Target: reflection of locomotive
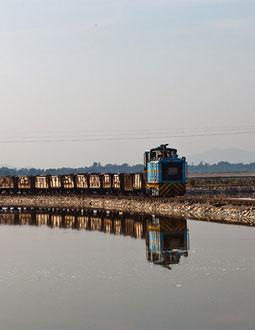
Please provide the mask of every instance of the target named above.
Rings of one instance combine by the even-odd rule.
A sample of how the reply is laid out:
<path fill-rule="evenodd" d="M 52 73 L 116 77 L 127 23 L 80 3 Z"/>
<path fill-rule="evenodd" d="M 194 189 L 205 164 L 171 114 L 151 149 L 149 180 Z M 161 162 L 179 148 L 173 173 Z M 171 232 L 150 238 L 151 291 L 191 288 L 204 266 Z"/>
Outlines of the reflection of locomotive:
<path fill-rule="evenodd" d="M 181 256 L 187 257 L 189 248 L 189 239 L 187 225 L 187 221 L 183 219 L 178 219 L 158 218 L 154 218 L 151 224 L 148 225 L 147 230 L 146 246 L 147 254 L 147 260 L 154 263 L 170 268 L 170 264 L 179 264 Z"/>
<path fill-rule="evenodd" d="M 0 177 L 0 192 L 15 193 L 19 192 L 40 193 L 61 193 L 70 192 L 108 194 L 123 194 L 163 196 L 164 197 L 171 196 L 184 195 L 186 190 L 186 178 L 185 173 L 186 165 L 185 158 L 177 158 L 176 149 L 167 148 L 167 145 L 162 145 L 145 152 L 144 163 L 144 173 L 100 174 L 101 173 L 81 174 L 59 175 L 20 176 L 4 177 Z"/>

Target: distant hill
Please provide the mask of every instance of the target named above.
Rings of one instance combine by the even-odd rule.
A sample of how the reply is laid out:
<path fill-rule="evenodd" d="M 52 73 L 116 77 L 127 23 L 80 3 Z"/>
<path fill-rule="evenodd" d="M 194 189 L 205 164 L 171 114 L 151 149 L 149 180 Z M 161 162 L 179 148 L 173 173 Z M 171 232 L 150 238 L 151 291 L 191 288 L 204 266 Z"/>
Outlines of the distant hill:
<path fill-rule="evenodd" d="M 187 160 L 189 164 L 195 163 L 193 164 L 195 165 L 199 164 L 202 160 L 204 163 L 213 164 L 217 164 L 217 163 L 222 161 L 226 161 L 233 164 L 238 163 L 242 163 L 246 164 L 255 162 L 255 152 L 251 152 L 243 150 L 237 149 L 213 149 L 206 152 L 200 153 L 193 155 L 187 156 Z"/>

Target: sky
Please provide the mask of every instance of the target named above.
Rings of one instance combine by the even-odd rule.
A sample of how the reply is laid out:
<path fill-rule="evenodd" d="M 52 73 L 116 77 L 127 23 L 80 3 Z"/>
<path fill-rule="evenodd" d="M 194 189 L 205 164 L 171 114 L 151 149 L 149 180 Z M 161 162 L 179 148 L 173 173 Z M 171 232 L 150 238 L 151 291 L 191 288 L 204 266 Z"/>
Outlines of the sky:
<path fill-rule="evenodd" d="M 255 152 L 255 120 L 255 0 L 60 0 L 0 0 L 0 107 L 1 121 L 0 140 L 1 164 L 20 167 L 26 166 L 39 168 L 58 167 L 76 167 L 90 165 L 94 162 L 121 164 L 125 162 L 132 164 L 142 163 L 144 151 L 165 142 L 178 149 L 180 157 L 195 154 L 217 148 L 234 148 Z"/>

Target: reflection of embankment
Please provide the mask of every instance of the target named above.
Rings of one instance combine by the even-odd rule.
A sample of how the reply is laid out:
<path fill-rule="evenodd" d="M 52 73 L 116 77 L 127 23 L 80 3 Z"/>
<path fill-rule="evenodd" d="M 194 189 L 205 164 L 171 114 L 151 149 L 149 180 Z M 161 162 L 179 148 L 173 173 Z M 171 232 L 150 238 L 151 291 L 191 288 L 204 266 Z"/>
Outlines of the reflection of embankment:
<path fill-rule="evenodd" d="M 177 219 L 173 218 L 159 217 L 142 215 L 126 214 L 115 212 L 103 212 L 93 210 L 73 211 L 57 211 L 51 210 L 45 211 L 35 210 L 31 211 L 15 209 L 5 213 L 0 213 L 0 225 L 33 226 L 47 226 L 51 228 L 59 228 L 80 230 L 95 231 L 119 235 L 129 236 L 133 238 L 145 239 L 146 245 L 146 257 L 148 261 L 171 269 L 170 265 L 178 264 L 182 256 L 187 257 L 189 248 L 189 238 L 188 234 L 187 221 L 181 218 Z"/>

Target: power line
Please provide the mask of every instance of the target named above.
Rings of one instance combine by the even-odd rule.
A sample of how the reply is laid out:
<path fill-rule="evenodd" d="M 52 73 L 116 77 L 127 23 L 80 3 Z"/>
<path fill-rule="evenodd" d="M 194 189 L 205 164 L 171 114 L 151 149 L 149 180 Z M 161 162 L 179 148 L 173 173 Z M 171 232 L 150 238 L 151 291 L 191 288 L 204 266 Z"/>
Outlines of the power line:
<path fill-rule="evenodd" d="M 55 139 L 65 140 L 76 139 L 81 139 L 85 137 L 95 139 L 101 138 L 106 139 L 118 139 L 122 137 L 133 138 L 134 134 L 140 138 L 147 138 L 149 137 L 154 138 L 156 134 L 165 135 L 169 135 L 169 130 L 173 135 L 171 136 L 176 136 L 177 133 L 179 137 L 190 135 L 204 135 L 216 134 L 220 135 L 222 134 L 226 135 L 227 133 L 232 134 L 246 134 L 254 130 L 255 126 L 251 126 L 249 127 L 242 127 L 237 128 L 235 127 L 207 128 L 175 129 L 171 128 L 165 129 L 141 129 L 119 130 L 81 131 L 64 131 L 65 134 L 63 135 L 59 132 L 52 132 L 48 131 L 49 135 L 42 135 L 42 132 L 36 135 L 22 136 L 18 135 L 12 136 L 0 136 L 0 140 L 8 140 L 5 142 L 9 142 L 9 140 L 16 140 L 12 142 L 19 142 L 23 139 L 28 140 L 34 140 L 38 141 L 38 139 L 47 141 Z M 77 134 L 69 135 L 74 132 Z M 182 133 L 183 135 L 179 135 Z"/>
<path fill-rule="evenodd" d="M 0 140 L 0 144 L 11 144 L 34 143 L 64 143 L 83 142 L 106 141 L 113 141 L 136 140 L 159 139 L 185 138 L 203 137 L 212 136 L 224 136 L 239 135 L 243 135 L 254 134 L 255 132 L 255 131 L 248 131 L 244 132 L 239 132 L 217 133 L 198 134 L 180 135 L 165 135 L 151 136 L 153 135 L 145 136 L 140 136 L 130 137 L 132 136 L 124 137 L 119 136 L 115 137 L 99 137 L 83 139 L 82 138 L 76 139 L 59 139 L 29 140 Z"/>
<path fill-rule="evenodd" d="M 80 137 L 85 132 L 84 136 L 92 136 L 96 135 L 103 136 L 108 135 L 115 136 L 124 136 L 129 135 L 134 133 L 139 134 L 154 134 L 157 132 L 163 133 L 171 131 L 171 133 L 177 134 L 181 133 L 185 133 L 190 134 L 194 132 L 192 131 L 199 132 L 210 132 L 214 131 L 224 133 L 227 131 L 253 130 L 255 129 L 254 124 L 249 126 L 227 127 L 219 127 L 189 128 L 185 128 L 177 129 L 173 127 L 165 128 L 148 128 L 126 129 L 112 129 L 106 130 L 108 129 L 92 130 L 67 130 L 55 131 L 57 130 L 52 131 L 48 130 L 49 131 L 38 131 L 34 132 L 30 130 L 32 134 L 31 136 L 21 136 L 19 135 L 27 134 L 27 130 L 22 132 L 23 131 L 15 131 L 16 136 L 6 136 L 0 137 L 0 139 L 14 139 L 19 137 L 27 139 L 34 138 L 42 137 L 41 134 L 51 134 L 44 136 L 45 138 L 64 137 L 68 136 L 69 137 Z M 68 135 L 74 133 L 76 135 Z M 65 135 L 58 135 L 63 133 Z"/>

